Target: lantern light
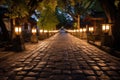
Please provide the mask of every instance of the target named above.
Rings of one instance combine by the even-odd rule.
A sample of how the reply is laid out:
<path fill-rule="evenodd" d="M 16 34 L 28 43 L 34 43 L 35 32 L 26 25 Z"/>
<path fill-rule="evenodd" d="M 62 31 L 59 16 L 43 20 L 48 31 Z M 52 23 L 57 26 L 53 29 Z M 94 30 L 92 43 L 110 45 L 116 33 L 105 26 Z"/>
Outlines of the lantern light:
<path fill-rule="evenodd" d="M 106 27 L 103 23 L 102 28 L 102 30 L 105 31 L 106 29 Z"/>
<path fill-rule="evenodd" d="M 46 33 L 49 31 L 45 30 L 43 31 Z"/>
<path fill-rule="evenodd" d="M 77 32 L 79 32 L 78 28 L 76 31 Z"/>
<path fill-rule="evenodd" d="M 112 25 L 108 24 L 102 24 L 102 28 L 103 32 L 104 32 L 108 33 L 110 29 L 110 26 Z"/>
<path fill-rule="evenodd" d="M 43 30 L 39 30 L 40 33 L 44 31 Z"/>
<path fill-rule="evenodd" d="M 86 28 L 83 28 L 83 32 L 86 32 Z"/>
<path fill-rule="evenodd" d="M 74 31 L 75 32 L 76 32 L 75 28 Z"/>
<path fill-rule="evenodd" d="M 33 35 L 34 33 L 35 35 L 37 31 L 34 27 L 32 30 Z"/>
<path fill-rule="evenodd" d="M 110 25 L 106 25 L 106 30 L 109 30 L 110 29 Z"/>
<path fill-rule="evenodd" d="M 93 27 L 89 27 L 89 31 L 92 32 L 94 31 L 94 28 Z"/>
<path fill-rule="evenodd" d="M 83 29 L 81 27 L 80 32 L 83 32 Z"/>
<path fill-rule="evenodd" d="M 15 30 L 16 35 L 20 35 L 22 31 L 21 27 L 17 26 L 16 25 Z"/>

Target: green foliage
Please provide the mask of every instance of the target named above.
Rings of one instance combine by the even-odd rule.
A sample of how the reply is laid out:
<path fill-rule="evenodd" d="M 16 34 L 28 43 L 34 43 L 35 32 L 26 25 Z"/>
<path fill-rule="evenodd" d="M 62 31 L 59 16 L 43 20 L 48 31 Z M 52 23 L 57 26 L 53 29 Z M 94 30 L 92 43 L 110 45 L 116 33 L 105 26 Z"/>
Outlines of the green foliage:
<path fill-rule="evenodd" d="M 0 5 L 2 5 L 6 3 L 6 1 L 4 0 L 0 0 Z"/>
<path fill-rule="evenodd" d="M 39 25 L 40 29 L 45 29 L 50 30 L 55 28 L 58 23 L 57 16 L 56 18 L 55 12 L 55 8 L 57 4 L 55 0 L 44 0 L 44 1 L 40 3 L 38 8 L 37 9 L 41 12 L 41 16 L 38 22 L 38 27 Z"/>
<path fill-rule="evenodd" d="M 66 0 L 57 0 L 57 6 L 62 9 L 63 8 L 65 8 L 66 2 Z"/>
<path fill-rule="evenodd" d="M 20 18 L 24 17 L 28 15 L 28 8 L 24 0 L 13 0 L 15 1 L 9 0 L 11 1 L 7 1 L 8 8 L 10 13 L 8 14 L 7 15 L 11 18 Z"/>

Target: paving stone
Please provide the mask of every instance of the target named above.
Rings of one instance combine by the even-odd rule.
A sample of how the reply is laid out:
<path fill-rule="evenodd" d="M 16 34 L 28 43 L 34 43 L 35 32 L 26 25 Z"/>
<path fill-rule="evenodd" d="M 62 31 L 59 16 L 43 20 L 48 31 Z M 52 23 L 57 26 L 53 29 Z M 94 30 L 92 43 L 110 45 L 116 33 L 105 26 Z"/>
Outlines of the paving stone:
<path fill-rule="evenodd" d="M 55 70 L 54 71 L 53 69 L 52 74 L 61 74 L 63 72 L 61 70 L 57 69 Z"/>
<path fill-rule="evenodd" d="M 20 71 L 24 68 L 22 67 L 17 67 L 19 68 L 16 68 L 12 71 Z"/>
<path fill-rule="evenodd" d="M 18 77 L 19 76 L 23 76 L 27 74 L 27 72 L 25 71 L 21 71 L 17 72 Z"/>
<path fill-rule="evenodd" d="M 109 76 L 119 76 L 119 74 L 117 72 L 113 71 L 106 71 Z"/>
<path fill-rule="evenodd" d="M 90 75 L 91 76 L 96 74 L 91 70 L 83 70 L 84 74 L 89 76 Z"/>
<path fill-rule="evenodd" d="M 87 80 L 96 80 L 99 79 L 95 76 L 87 76 Z"/>
<path fill-rule="evenodd" d="M 53 75 L 49 77 L 49 80 L 57 80 L 55 79 L 60 80 L 72 80 L 72 77 L 67 75 Z"/>
<path fill-rule="evenodd" d="M 24 79 L 22 80 L 36 80 L 36 78 L 34 77 L 24 77 Z"/>
<path fill-rule="evenodd" d="M 111 77 L 112 79 L 113 80 L 120 80 L 120 76 L 115 76 Z"/>
<path fill-rule="evenodd" d="M 41 68 L 36 67 L 31 70 L 31 71 L 35 72 L 39 72 L 42 71 L 42 68 Z"/>
<path fill-rule="evenodd" d="M 72 80 L 87 80 L 87 78 L 84 74 L 81 74 L 77 75 L 72 75 Z"/>
<path fill-rule="evenodd" d="M 23 69 L 23 71 L 28 71 L 33 69 L 33 66 L 25 66 Z"/>
<path fill-rule="evenodd" d="M 39 78 L 36 80 L 49 80 L 46 78 Z"/>
<path fill-rule="evenodd" d="M 15 80 L 22 80 L 23 78 L 23 76 L 15 76 Z"/>
<path fill-rule="evenodd" d="M 101 80 L 111 80 L 111 78 L 105 74 L 103 74 L 98 78 Z"/>
<path fill-rule="evenodd" d="M 101 67 L 102 70 L 107 71 L 111 69 L 108 67 Z"/>
<path fill-rule="evenodd" d="M 38 76 L 39 73 L 37 72 L 27 72 L 29 73 L 25 76 L 34 77 Z"/>
<path fill-rule="evenodd" d="M 41 78 L 47 78 L 53 73 L 47 72 L 41 72 L 39 76 Z"/>
<path fill-rule="evenodd" d="M 52 72 L 52 68 L 47 68 L 47 67 L 43 69 L 43 71 L 48 72 Z"/>
<path fill-rule="evenodd" d="M 83 74 L 83 71 L 81 70 L 72 70 L 72 74 Z"/>
<path fill-rule="evenodd" d="M 92 69 L 95 70 L 102 70 L 97 66 L 92 66 Z"/>
<path fill-rule="evenodd" d="M 71 71 L 69 70 L 63 70 L 63 74 L 68 75 L 72 74 L 71 73 Z"/>
<path fill-rule="evenodd" d="M 40 68 L 44 68 L 46 66 L 43 64 L 39 64 L 35 67 Z"/>
<path fill-rule="evenodd" d="M 108 66 L 104 63 L 98 63 L 99 66 L 103 67 Z"/>

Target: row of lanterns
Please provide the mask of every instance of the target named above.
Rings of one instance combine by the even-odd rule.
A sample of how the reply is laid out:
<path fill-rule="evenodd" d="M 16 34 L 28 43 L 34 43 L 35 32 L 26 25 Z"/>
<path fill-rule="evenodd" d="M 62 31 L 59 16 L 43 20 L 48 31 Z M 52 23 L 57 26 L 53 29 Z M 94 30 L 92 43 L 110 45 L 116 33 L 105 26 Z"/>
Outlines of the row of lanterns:
<path fill-rule="evenodd" d="M 112 24 L 102 24 L 102 31 L 106 33 L 108 33 L 110 29 L 111 25 Z M 20 35 L 22 31 L 22 30 L 20 26 L 16 26 L 15 29 L 15 31 L 16 35 Z M 68 32 L 86 32 L 87 31 L 86 28 L 80 28 L 82 29 L 77 30 L 79 29 L 75 30 L 68 30 Z M 59 32 L 56 30 L 51 31 L 45 30 L 40 30 L 39 32 L 41 33 L 42 32 L 46 33 L 49 32 Z M 90 33 L 94 32 L 94 27 L 89 27 L 89 32 L 92 32 Z M 33 28 L 32 31 L 33 34 L 36 34 L 37 32 L 36 28 Z"/>
<path fill-rule="evenodd" d="M 81 29 L 72 30 L 68 30 L 68 32 L 82 32 L 80 33 L 85 32 L 88 30 L 85 28 L 79 28 Z M 94 28 L 93 27 L 89 27 L 89 32 L 93 32 L 94 30 Z"/>
<path fill-rule="evenodd" d="M 16 26 L 15 29 L 15 31 L 16 35 L 20 35 L 22 31 L 22 28 L 20 26 Z M 58 30 L 54 30 L 50 31 L 46 30 L 39 30 L 40 33 L 44 32 L 45 33 L 50 32 L 54 32 L 54 33 L 58 32 Z M 36 34 L 37 32 L 36 28 L 32 28 L 31 32 L 33 33 L 31 34 Z"/>
<path fill-rule="evenodd" d="M 102 24 L 102 30 L 104 33 L 108 33 L 111 27 L 111 24 Z M 78 30 L 79 29 L 73 30 L 68 30 L 68 32 L 86 32 L 88 30 L 86 28 L 81 28 Z M 88 29 L 89 32 L 93 33 L 94 31 L 94 27 L 89 27 Z"/>

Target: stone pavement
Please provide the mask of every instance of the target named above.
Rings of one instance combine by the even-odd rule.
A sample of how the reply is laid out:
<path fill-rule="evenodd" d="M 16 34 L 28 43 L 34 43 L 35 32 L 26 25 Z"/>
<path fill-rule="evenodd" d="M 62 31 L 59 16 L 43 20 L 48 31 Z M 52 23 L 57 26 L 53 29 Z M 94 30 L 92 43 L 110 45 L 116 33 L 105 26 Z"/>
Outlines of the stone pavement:
<path fill-rule="evenodd" d="M 34 44 L 34 46 L 28 46 L 26 51 L 12 55 L 11 56 L 4 59 L 0 60 L 0 80 L 120 80 L 120 59 L 112 56 L 105 52 L 79 39 L 74 37 L 69 34 L 65 33 L 59 33 L 61 34 L 57 34 L 50 38 L 46 40 L 42 41 L 37 44 Z"/>

